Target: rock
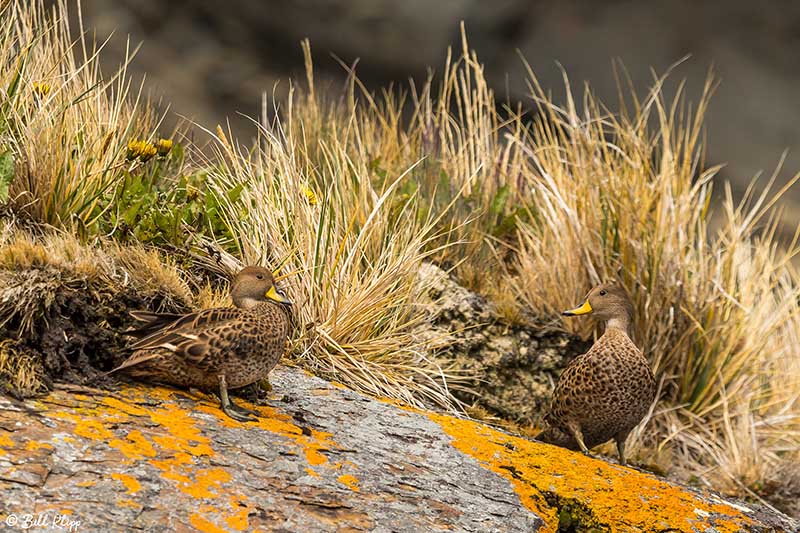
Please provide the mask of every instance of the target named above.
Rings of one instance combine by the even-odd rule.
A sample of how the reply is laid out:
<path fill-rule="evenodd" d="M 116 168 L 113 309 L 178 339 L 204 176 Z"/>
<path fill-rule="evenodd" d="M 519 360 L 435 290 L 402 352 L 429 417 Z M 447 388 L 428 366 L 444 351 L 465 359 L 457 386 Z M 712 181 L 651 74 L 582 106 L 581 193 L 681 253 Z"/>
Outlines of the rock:
<path fill-rule="evenodd" d="M 693 492 L 653 476 L 555 447 L 510 436 L 475 422 L 437 413 L 406 409 L 354 393 L 298 370 L 279 367 L 273 374 L 274 391 L 267 405 L 259 407 L 261 420 L 243 425 L 222 415 L 214 400 L 160 387 L 126 386 L 116 393 L 74 387 L 22 402 L 0 398 L 0 520 L 10 526 L 38 520 L 44 531 L 64 531 L 63 524 L 73 524 L 73 531 L 174 530 L 233 531 L 254 530 L 301 531 L 369 530 L 374 531 L 553 531 L 562 528 L 626 531 L 793 531 L 798 525 L 782 515 L 726 500 L 713 494 Z"/>
<path fill-rule="evenodd" d="M 504 322 L 485 298 L 461 286 L 442 269 L 430 263 L 424 263 L 418 275 L 429 288 L 432 328 L 423 332 L 446 346 L 439 355 L 458 370 L 478 377 L 471 387 L 472 391 L 458 393 L 463 402 L 476 403 L 502 418 L 528 423 L 535 423 L 551 396 L 553 385 L 568 362 L 588 349 L 590 344 L 577 337 L 541 324 L 511 324 Z"/>
<path fill-rule="evenodd" d="M 800 464 L 786 462 L 778 468 L 768 473 L 760 491 L 760 495 L 767 497 L 770 503 L 775 506 L 780 510 L 795 518 L 800 517 L 800 484 Z"/>

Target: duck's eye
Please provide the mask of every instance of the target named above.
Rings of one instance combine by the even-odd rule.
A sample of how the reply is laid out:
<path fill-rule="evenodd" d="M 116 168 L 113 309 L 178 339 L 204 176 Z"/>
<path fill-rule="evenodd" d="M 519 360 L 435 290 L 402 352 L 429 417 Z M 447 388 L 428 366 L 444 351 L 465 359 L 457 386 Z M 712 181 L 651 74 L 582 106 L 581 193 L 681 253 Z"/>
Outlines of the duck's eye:
<path fill-rule="evenodd" d="M 256 277 L 258 278 L 256 279 L 263 280 L 264 278 L 263 274 L 259 274 Z"/>
<path fill-rule="evenodd" d="M 604 289 L 599 292 L 599 293 L 601 296 L 605 296 L 607 293 L 608 292 Z"/>

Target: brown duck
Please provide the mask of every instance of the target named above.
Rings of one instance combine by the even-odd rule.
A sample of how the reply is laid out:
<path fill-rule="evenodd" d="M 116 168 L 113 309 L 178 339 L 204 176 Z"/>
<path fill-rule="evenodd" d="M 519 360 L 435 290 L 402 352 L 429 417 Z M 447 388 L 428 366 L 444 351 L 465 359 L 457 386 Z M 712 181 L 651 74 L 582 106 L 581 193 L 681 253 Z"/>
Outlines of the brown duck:
<path fill-rule="evenodd" d="M 596 319 L 605 323 L 605 332 L 586 353 L 574 359 L 565 369 L 559 378 L 549 410 L 545 417 L 546 429 L 535 438 L 540 441 L 588 453 L 589 449 L 614 438 L 616 444 L 620 463 L 626 465 L 624 449 L 626 439 L 630 432 L 646 415 L 655 398 L 656 385 L 653 373 L 648 362 L 629 336 L 633 317 L 633 306 L 625 290 L 617 284 L 602 284 L 592 289 L 581 306 L 562 313 L 565 317 L 593 313 Z"/>
<path fill-rule="evenodd" d="M 218 391 L 222 410 L 234 420 L 250 422 L 257 413 L 234 404 L 228 395 L 228 390 L 243 387 L 266 378 L 284 353 L 289 330 L 288 312 L 283 306 L 292 304 L 275 285 L 272 274 L 267 268 L 250 266 L 240 271 L 232 282 L 231 295 L 235 308 L 214 308 L 184 315 L 143 312 L 132 312 L 133 317 L 145 322 L 145 326 L 127 333 L 139 339 L 130 346 L 135 351 L 127 360 L 110 372 L 122 371 L 135 378 L 189 388 Z"/>

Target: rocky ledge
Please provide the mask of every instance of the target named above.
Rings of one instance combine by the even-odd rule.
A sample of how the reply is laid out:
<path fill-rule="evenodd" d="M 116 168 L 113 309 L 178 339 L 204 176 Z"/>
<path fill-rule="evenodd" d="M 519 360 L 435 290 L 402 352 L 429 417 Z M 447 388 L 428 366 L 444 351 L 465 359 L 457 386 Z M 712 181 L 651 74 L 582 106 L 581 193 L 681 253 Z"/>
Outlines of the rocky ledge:
<path fill-rule="evenodd" d="M 796 531 L 797 525 L 785 516 L 674 485 L 653 475 L 503 433 L 478 423 L 433 412 L 418 411 L 366 397 L 293 368 L 278 368 L 271 377 L 274 388 L 257 422 L 239 423 L 222 416 L 213 399 L 171 389 L 138 385 L 111 392 L 65 386 L 37 399 L 18 401 L 0 396 L 0 523 L 9 531 L 21 529 L 27 520 L 40 521 L 36 531 L 187 531 L 416 531 L 445 530 L 468 531 Z"/>
<path fill-rule="evenodd" d="M 421 283 L 428 288 L 428 296 L 432 302 L 429 322 L 420 328 L 418 334 L 434 339 L 443 346 L 437 353 L 437 357 L 450 368 L 456 369 L 465 376 L 475 376 L 469 386 L 454 391 L 461 401 L 479 406 L 502 419 L 537 426 L 540 417 L 550 400 L 554 384 L 569 361 L 588 350 L 591 343 L 551 326 L 531 320 L 527 323 L 510 323 L 501 316 L 486 298 L 462 286 L 447 272 L 432 263 L 422 263 L 419 273 Z"/>

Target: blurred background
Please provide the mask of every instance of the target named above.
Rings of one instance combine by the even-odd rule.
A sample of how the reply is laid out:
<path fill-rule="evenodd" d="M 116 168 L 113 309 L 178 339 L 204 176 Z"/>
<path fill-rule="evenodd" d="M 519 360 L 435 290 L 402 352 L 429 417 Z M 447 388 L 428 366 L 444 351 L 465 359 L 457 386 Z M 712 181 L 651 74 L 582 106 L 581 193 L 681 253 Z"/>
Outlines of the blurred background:
<path fill-rule="evenodd" d="M 227 119 L 243 141 L 252 135 L 252 126 L 240 114 L 258 116 L 263 91 L 282 97 L 288 90 L 290 78 L 305 79 L 300 39 L 311 38 L 317 80 L 339 92 L 347 72 L 332 55 L 351 65 L 358 58 L 356 73 L 372 91 L 390 84 L 407 86 L 409 79 L 424 80 L 429 68 L 441 73 L 448 46 L 460 47 L 459 21 L 465 21 L 470 46 L 476 50 L 499 99 L 531 103 L 527 96 L 524 68 L 517 51 L 528 60 L 542 85 L 557 97 L 564 94 L 561 64 L 578 94 L 585 82 L 613 109 L 617 108 L 617 93 L 612 60 L 623 62 L 640 94 L 653 82 L 653 70 L 659 74 L 690 53 L 670 78 L 674 85 L 686 78 L 686 89 L 693 101 L 699 98 L 710 68 L 720 83 L 707 116 L 708 144 L 707 164 L 726 164 L 719 177 L 730 180 L 739 195 L 760 171 L 764 172 L 759 188 L 774 171 L 784 149 L 789 151 L 777 185 L 781 185 L 800 168 L 800 2 L 785 0 L 754 2 L 739 0 L 695 2 L 688 0 L 636 1 L 614 0 L 436 0 L 171 0 L 82 0 L 85 27 L 96 29 L 99 41 L 116 34 L 104 56 L 110 70 L 123 59 L 128 35 L 132 46 L 143 43 L 130 71 L 138 81 L 146 72 L 148 89 L 170 104 L 172 111 L 212 128 Z M 788 235 L 794 232 L 800 219 L 800 190 L 798 186 L 786 196 L 783 230 Z"/>

